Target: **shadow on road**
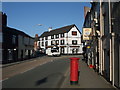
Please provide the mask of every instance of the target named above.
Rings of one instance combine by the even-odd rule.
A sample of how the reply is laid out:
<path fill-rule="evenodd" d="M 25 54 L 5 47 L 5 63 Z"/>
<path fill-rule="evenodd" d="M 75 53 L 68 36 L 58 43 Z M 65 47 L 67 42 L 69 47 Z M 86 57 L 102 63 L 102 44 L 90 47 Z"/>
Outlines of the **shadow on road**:
<path fill-rule="evenodd" d="M 46 77 L 42 79 L 37 81 L 36 84 L 36 86 L 40 85 L 46 82 L 47 82 L 47 78 Z"/>
<path fill-rule="evenodd" d="M 44 88 L 46 87 L 50 87 L 48 88 L 53 87 L 59 87 L 63 81 L 65 77 L 64 77 L 63 73 L 57 72 L 58 73 L 53 73 L 48 75 L 48 76 L 45 77 L 40 80 L 38 80 L 35 82 L 35 86 L 45 87 Z"/>

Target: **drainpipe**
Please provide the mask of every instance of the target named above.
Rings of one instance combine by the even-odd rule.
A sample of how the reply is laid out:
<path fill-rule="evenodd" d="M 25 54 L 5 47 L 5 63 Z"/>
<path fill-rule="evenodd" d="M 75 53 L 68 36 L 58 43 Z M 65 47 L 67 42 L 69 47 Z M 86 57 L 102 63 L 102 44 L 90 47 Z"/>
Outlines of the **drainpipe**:
<path fill-rule="evenodd" d="M 113 71 L 114 73 L 113 64 L 114 60 L 112 59 L 115 57 L 112 57 L 113 55 L 114 44 L 113 46 L 114 42 L 112 40 L 114 39 L 110 37 L 110 81 L 112 81 L 113 86 L 114 84 Z M 112 33 L 111 28 L 111 4 L 110 0 L 109 1 L 109 33 L 111 34 Z M 112 45 L 112 43 L 113 43 L 113 44 Z"/>
<path fill-rule="evenodd" d="M 67 56 L 68 54 L 68 31 L 67 33 Z"/>
<path fill-rule="evenodd" d="M 102 0 L 100 0 L 100 53 L 99 66 L 99 72 L 102 76 L 104 74 L 102 72 L 103 68 L 103 64 L 102 61 L 103 63 L 102 54 L 103 54 L 102 51 L 102 39 L 103 33 L 102 29 L 103 31 L 102 20 Z"/>
<path fill-rule="evenodd" d="M 114 47 L 115 47 L 114 44 L 115 37 L 115 33 L 112 33 L 112 43 L 111 41 L 112 47 L 111 46 L 112 50 L 112 57 L 111 55 L 112 59 L 112 78 L 111 76 L 112 80 L 112 84 L 114 87 L 114 57 L 115 59 L 114 54 L 114 50 L 115 52 Z"/>

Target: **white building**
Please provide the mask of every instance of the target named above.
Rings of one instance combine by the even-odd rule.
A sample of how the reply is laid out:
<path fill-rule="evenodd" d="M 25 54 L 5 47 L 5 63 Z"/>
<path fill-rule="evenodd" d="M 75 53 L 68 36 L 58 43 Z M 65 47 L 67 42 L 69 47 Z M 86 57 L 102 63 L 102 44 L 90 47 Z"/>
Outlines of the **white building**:
<path fill-rule="evenodd" d="M 83 46 L 81 42 L 81 33 L 78 28 L 77 28 L 75 24 L 67 26 L 60 28 L 56 29 L 47 31 L 48 32 L 44 32 L 39 38 L 39 41 L 38 41 L 40 48 L 46 50 L 48 48 L 49 48 L 53 47 L 54 43 L 54 41 L 59 48 L 60 46 L 60 50 L 61 54 L 80 54 L 84 51 L 82 51 L 82 46 Z"/>

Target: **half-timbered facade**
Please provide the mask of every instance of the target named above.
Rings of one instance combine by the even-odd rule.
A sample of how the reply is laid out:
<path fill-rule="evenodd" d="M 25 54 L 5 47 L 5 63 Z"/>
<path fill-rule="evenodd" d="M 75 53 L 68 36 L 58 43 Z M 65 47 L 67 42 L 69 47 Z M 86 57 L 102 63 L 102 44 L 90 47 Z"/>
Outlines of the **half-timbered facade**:
<path fill-rule="evenodd" d="M 54 44 L 58 46 L 59 48 L 60 46 L 60 50 L 61 54 L 81 54 L 82 52 L 82 48 L 81 37 L 81 33 L 78 28 L 77 28 L 75 24 L 67 26 L 60 28 L 56 29 L 45 32 L 39 37 L 39 43 L 38 41 L 40 48 L 43 50 L 47 50 L 45 49 L 53 47 Z"/>

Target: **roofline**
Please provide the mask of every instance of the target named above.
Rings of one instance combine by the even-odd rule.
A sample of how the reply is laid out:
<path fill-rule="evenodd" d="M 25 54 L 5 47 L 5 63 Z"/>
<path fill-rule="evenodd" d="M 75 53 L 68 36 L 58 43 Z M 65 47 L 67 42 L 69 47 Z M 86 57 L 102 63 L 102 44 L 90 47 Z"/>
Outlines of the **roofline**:
<path fill-rule="evenodd" d="M 56 30 L 59 29 L 70 26 L 74 25 L 72 26 L 77 26 L 75 24 L 71 24 L 71 25 L 64 26 L 59 28 L 54 29 L 49 32 L 51 32 Z M 41 38 L 41 35 L 46 32 L 47 34 L 47 32 L 50 33 L 47 31 L 44 32 L 38 37 Z M 69 31 L 71 30 L 67 31 L 68 34 Z M 78 27 L 77 29 L 79 30 Z M 66 33 L 65 31 L 64 33 Z M 71 28 L 70 27 L 70 29 L 71 29 Z M 81 33 L 81 32 L 80 31 L 80 33 Z"/>
<path fill-rule="evenodd" d="M 81 34 L 82 34 L 76 25 L 74 23 L 74 25 L 80 33 Z"/>
<path fill-rule="evenodd" d="M 81 34 L 82 34 L 78 28 L 75 24 L 71 24 L 71 25 L 64 26 L 60 28 L 56 28 L 56 29 L 50 31 L 50 32 L 60 29 L 67 27 L 72 26 L 68 31 L 62 33 L 67 33 L 75 26 L 79 32 Z M 45 33 L 50 33 L 47 31 L 43 32 L 39 37 L 40 38 L 47 37 L 45 36 L 41 36 Z M 46 36 L 50 36 L 52 35 L 48 35 Z M 59 32 L 59 34 L 60 34 L 60 33 Z M 56 34 L 55 33 L 55 35 L 56 35 Z"/>
<path fill-rule="evenodd" d="M 76 24 L 72 24 L 70 25 L 69 25 L 58 28 L 51 30 L 52 31 L 57 30 L 55 29 L 60 29 L 65 27 L 74 25 Z"/>
<path fill-rule="evenodd" d="M 15 28 L 7 27 L 9 26 L 5 27 L 8 28 L 18 31 L 16 32 L 20 32 L 24 35 L 33 39 L 35 38 L 33 37 L 32 37 L 24 32 L 16 29 Z M 20 33 L 20 35 L 21 35 L 21 34 Z"/>

